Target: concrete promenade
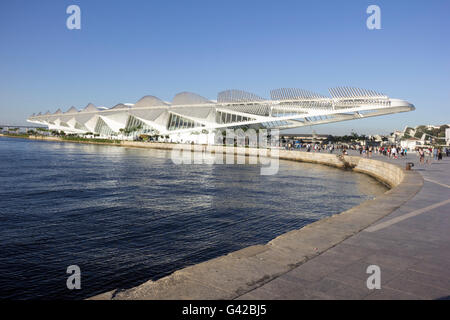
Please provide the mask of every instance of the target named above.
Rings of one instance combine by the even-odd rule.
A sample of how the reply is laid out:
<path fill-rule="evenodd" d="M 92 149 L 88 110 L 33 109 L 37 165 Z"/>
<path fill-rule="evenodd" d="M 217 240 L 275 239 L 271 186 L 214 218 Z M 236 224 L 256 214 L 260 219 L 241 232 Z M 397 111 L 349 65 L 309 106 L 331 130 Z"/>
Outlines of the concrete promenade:
<path fill-rule="evenodd" d="M 415 164 L 414 170 L 420 173 L 424 179 L 424 186 L 415 196 L 393 212 L 376 223 L 294 269 L 251 291 L 241 295 L 238 299 L 450 299 L 450 159 L 445 157 L 440 161 L 434 161 L 429 165 L 419 165 L 418 157 L 414 154 L 408 156 L 408 160 L 395 160 L 376 155 L 372 158 L 405 166 L 407 161 Z M 365 272 L 369 265 L 378 265 L 381 270 L 381 289 L 369 290 L 365 282 L 370 275 Z"/>

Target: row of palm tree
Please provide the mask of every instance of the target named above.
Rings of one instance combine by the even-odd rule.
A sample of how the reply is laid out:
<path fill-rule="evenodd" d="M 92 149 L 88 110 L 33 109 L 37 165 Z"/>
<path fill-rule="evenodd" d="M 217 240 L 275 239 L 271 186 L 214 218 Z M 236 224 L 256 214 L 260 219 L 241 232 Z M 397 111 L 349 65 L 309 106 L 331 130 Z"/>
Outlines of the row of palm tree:
<path fill-rule="evenodd" d="M 128 135 L 132 133 L 138 132 L 139 131 L 143 129 L 142 125 L 137 125 L 139 126 L 136 126 L 128 128 L 123 128 L 119 129 L 119 132 L 123 135 Z"/>

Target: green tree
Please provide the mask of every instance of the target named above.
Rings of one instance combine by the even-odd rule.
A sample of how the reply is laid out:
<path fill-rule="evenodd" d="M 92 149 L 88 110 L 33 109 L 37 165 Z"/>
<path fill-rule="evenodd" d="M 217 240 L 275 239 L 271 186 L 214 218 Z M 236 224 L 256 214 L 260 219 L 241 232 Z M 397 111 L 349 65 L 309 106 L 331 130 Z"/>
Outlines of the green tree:
<path fill-rule="evenodd" d="M 416 132 L 414 136 L 416 138 L 420 139 L 423 135 L 424 133 L 422 131 L 416 130 Z"/>

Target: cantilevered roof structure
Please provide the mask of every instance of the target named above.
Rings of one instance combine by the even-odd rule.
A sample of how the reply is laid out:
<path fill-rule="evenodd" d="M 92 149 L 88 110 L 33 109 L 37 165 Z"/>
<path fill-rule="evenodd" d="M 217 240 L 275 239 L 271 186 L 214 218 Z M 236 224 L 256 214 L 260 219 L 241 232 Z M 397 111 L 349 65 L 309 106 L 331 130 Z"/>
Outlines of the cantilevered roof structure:
<path fill-rule="evenodd" d="M 116 136 L 127 132 L 148 133 L 156 133 L 162 135 L 196 134 L 229 128 L 244 127 L 258 129 L 285 129 L 358 119 L 410 111 L 416 108 L 406 100 L 394 99 L 376 91 L 351 87 L 338 87 L 329 89 L 330 97 L 307 90 L 294 88 L 284 88 L 272 90 L 268 100 L 255 94 L 236 89 L 223 91 L 218 94 L 216 102 L 194 93 L 184 92 L 175 95 L 171 104 L 151 95 L 145 96 L 134 104 L 126 104 L 120 103 L 110 109 L 99 109 L 90 103 L 80 111 L 73 107 L 64 113 L 59 109 L 53 114 L 47 113 L 43 115 L 39 113 L 28 118 L 27 121 L 42 125 L 47 125 L 49 129 L 81 134 L 91 132 L 105 137 Z"/>

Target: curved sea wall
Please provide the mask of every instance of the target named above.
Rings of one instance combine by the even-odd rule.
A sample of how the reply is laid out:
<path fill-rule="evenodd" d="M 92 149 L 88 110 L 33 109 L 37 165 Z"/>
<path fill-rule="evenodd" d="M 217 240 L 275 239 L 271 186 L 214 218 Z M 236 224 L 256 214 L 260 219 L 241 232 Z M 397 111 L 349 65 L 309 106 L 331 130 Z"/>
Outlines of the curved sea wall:
<path fill-rule="evenodd" d="M 381 161 L 354 156 L 343 156 L 339 154 L 334 154 L 309 152 L 300 152 L 280 150 L 279 153 L 279 159 L 322 164 L 347 169 L 351 169 L 357 172 L 368 174 L 392 188 L 400 184 L 404 179 L 407 172 L 403 169 L 396 165 Z"/>
<path fill-rule="evenodd" d="M 371 225 L 391 213 L 416 194 L 423 187 L 423 178 L 417 172 L 405 170 L 396 165 L 377 160 L 332 154 L 278 150 L 279 159 L 315 163 L 348 169 L 367 174 L 390 186 L 390 190 L 375 199 L 366 201 L 351 209 L 281 235 L 266 244 L 251 246 L 205 262 L 184 268 L 156 281 L 148 281 L 136 287 L 125 290 L 115 290 L 98 295 L 90 299 L 235 299 L 304 263 Z M 122 142 L 122 146 L 137 147 L 147 147 L 169 150 L 174 148 L 173 144 L 156 143 Z M 225 147 L 223 151 L 240 153 L 252 156 L 258 155 L 258 149 Z M 204 150 L 214 147 L 203 146 Z M 192 147 L 186 144 L 186 148 Z"/>
<path fill-rule="evenodd" d="M 309 152 L 303 152 L 283 150 L 276 150 L 278 159 L 321 164 L 346 169 L 352 169 L 358 172 L 365 173 L 379 180 L 390 187 L 395 187 L 403 180 L 405 173 L 403 169 L 395 165 L 381 161 L 353 156 L 343 156 L 336 154 Z M 156 143 L 151 143 L 128 141 L 122 141 L 121 146 L 129 147 L 150 148 L 165 150 L 172 150 L 175 146 L 180 149 L 184 150 L 199 151 L 206 151 L 212 153 L 217 151 L 216 146 L 195 146 L 186 144 Z M 220 147 L 223 153 L 227 153 L 242 154 L 248 156 L 260 156 L 262 149 L 252 148 L 228 147 Z M 269 148 L 267 151 L 267 156 L 273 156 Z"/>

